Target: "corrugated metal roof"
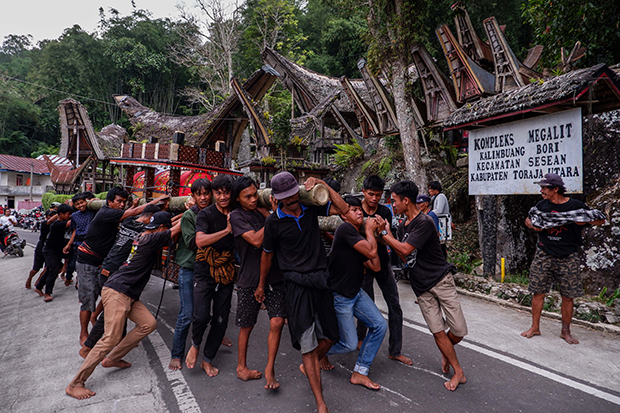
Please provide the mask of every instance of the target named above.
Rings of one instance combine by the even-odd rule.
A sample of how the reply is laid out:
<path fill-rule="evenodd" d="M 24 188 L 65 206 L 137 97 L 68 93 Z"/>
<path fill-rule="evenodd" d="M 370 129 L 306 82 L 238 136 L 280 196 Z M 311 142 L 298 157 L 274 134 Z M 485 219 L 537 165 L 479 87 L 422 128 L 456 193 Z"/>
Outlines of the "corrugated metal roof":
<path fill-rule="evenodd" d="M 5 170 L 19 172 L 30 173 L 32 168 L 33 173 L 43 175 L 49 175 L 49 171 L 45 161 L 32 158 L 29 158 L 0 154 L 0 169 Z"/>

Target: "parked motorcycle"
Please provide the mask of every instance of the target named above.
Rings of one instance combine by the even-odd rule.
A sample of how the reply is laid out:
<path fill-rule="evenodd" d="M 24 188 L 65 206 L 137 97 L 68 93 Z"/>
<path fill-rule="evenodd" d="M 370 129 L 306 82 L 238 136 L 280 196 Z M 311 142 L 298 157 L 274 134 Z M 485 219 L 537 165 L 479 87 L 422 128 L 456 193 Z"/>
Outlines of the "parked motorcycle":
<path fill-rule="evenodd" d="M 4 254 L 3 258 L 9 255 L 16 255 L 20 257 L 24 256 L 23 250 L 26 245 L 26 240 L 21 240 L 16 232 L 7 225 L 3 225 L 0 229 L 0 241 Z"/>

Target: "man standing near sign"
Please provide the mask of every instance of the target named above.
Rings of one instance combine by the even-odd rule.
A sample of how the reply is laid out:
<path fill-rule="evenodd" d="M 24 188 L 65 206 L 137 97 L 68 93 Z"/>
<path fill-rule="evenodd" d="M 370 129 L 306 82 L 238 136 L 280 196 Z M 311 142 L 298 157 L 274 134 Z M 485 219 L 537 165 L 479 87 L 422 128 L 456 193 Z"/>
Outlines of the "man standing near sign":
<path fill-rule="evenodd" d="M 582 202 L 565 196 L 565 186 L 561 176 L 549 172 L 542 180 L 534 183 L 541 186 L 542 201 L 529 211 L 529 217 L 524 221 L 527 227 L 538 232 L 538 240 L 536 253 L 530 268 L 530 281 L 528 289 L 533 294 L 532 303 L 532 327 L 520 335 L 529 338 L 540 334 L 539 326 L 545 295 L 549 291 L 553 281 L 557 279 L 562 300 L 561 308 L 562 326 L 560 337 L 570 344 L 579 344 L 578 340 L 573 338 L 570 331 L 570 323 L 572 319 L 574 298 L 583 296 L 582 282 L 579 271 L 580 260 L 578 250 L 582 243 L 581 232 L 584 224 L 600 225 L 605 222 L 604 216 L 598 211 L 592 210 Z"/>

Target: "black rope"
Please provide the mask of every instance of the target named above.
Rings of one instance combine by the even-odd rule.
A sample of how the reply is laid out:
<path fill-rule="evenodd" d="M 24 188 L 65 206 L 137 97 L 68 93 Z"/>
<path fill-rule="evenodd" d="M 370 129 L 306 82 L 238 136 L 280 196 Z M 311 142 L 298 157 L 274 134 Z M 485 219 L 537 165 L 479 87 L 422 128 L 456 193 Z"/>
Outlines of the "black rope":
<path fill-rule="evenodd" d="M 157 309 L 155 317 L 155 319 L 157 319 L 163 300 L 166 284 L 167 279 L 165 275 L 163 278 L 163 283 L 162 290 L 159 303 Z M 168 253 L 164 267 L 165 268 L 167 268 L 170 262 L 170 255 L 172 250 L 173 242 L 172 238 L 171 238 L 168 243 Z M 162 268 L 162 272 L 164 271 Z"/>

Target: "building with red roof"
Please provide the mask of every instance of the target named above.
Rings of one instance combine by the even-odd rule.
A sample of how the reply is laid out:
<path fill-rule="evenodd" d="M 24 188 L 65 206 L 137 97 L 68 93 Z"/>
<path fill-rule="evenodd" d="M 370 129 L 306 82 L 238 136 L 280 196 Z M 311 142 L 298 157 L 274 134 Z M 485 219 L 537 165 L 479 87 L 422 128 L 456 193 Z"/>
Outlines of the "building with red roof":
<path fill-rule="evenodd" d="M 45 161 L 36 159 L 0 154 L 0 204 L 12 208 L 31 208 L 41 204 L 41 198 L 44 193 L 53 189 L 49 170 Z"/>

